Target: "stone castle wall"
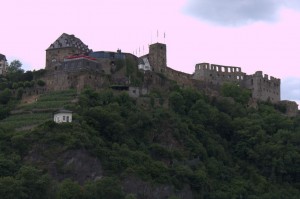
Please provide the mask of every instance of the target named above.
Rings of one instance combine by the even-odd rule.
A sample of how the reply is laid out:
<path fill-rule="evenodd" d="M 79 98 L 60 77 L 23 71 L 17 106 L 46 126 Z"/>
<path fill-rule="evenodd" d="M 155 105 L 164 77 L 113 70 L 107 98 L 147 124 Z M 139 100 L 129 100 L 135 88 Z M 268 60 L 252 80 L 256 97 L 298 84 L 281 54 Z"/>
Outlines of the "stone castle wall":
<path fill-rule="evenodd" d="M 280 79 L 275 78 L 271 76 L 270 79 L 268 75 L 263 75 L 262 71 L 257 71 L 255 74 L 251 75 L 246 75 L 243 84 L 244 87 L 250 89 L 252 93 L 252 97 L 263 101 L 268 101 L 268 100 L 274 103 L 280 101 Z"/>
<path fill-rule="evenodd" d="M 86 86 L 88 86 L 95 89 L 100 89 L 109 85 L 109 81 L 106 76 L 103 76 L 103 73 L 98 73 L 94 71 L 90 70 L 86 70 L 70 71 L 57 70 L 55 71 L 48 71 L 44 77 L 43 76 L 43 80 L 46 82 L 47 88 L 47 90 L 52 91 L 66 90 L 71 88 L 75 89 L 79 91 L 83 90 Z"/>
<path fill-rule="evenodd" d="M 246 74 L 242 72 L 242 71 L 240 67 L 226 66 L 213 64 L 205 63 L 199 63 L 201 64 L 196 64 L 195 69 L 195 71 L 193 75 L 193 79 L 205 81 L 207 81 L 215 85 L 220 85 L 224 83 L 225 82 L 238 82 L 236 83 L 243 81 Z"/>
<path fill-rule="evenodd" d="M 184 87 L 188 86 L 192 86 L 193 84 L 191 80 L 192 75 L 183 72 L 177 71 L 171 68 L 167 67 L 165 69 L 165 74 L 168 78 L 177 82 L 178 84 L 179 85 Z"/>
<path fill-rule="evenodd" d="M 86 85 L 96 88 L 103 87 L 104 84 L 108 84 L 114 82 L 120 82 L 123 78 L 126 85 L 130 83 L 130 77 L 126 77 L 127 73 L 126 70 L 133 66 L 138 67 L 139 63 L 137 57 L 128 53 L 122 53 L 120 49 L 116 52 L 110 52 L 104 51 L 92 52 L 78 39 L 71 35 L 63 34 L 59 39 L 46 50 L 46 68 L 48 72 L 45 78 L 48 87 L 52 90 L 61 90 L 69 88 L 74 88 L 81 89 Z M 144 85 L 148 86 L 151 84 L 160 85 L 164 85 L 164 77 L 177 82 L 179 86 L 196 86 L 195 81 L 199 81 L 205 88 L 217 86 L 221 85 L 226 82 L 234 82 L 250 90 L 253 98 L 258 100 L 276 102 L 280 101 L 280 79 L 264 75 L 259 71 L 252 75 L 248 75 L 242 71 L 240 67 L 227 66 L 205 63 L 200 63 L 195 66 L 195 72 L 191 74 L 184 73 L 167 67 L 167 48 L 165 44 L 160 43 L 156 43 L 149 46 L 149 54 L 145 55 L 148 59 L 151 69 L 150 74 L 146 75 Z M 73 55 L 86 54 L 89 50 L 92 60 L 66 60 L 66 57 Z M 65 40 L 72 44 L 74 39 L 81 45 L 80 49 L 77 45 L 60 47 L 54 45 L 63 43 Z M 111 76 L 110 80 L 107 79 L 107 75 Z M 122 64 L 121 70 L 119 65 Z"/>

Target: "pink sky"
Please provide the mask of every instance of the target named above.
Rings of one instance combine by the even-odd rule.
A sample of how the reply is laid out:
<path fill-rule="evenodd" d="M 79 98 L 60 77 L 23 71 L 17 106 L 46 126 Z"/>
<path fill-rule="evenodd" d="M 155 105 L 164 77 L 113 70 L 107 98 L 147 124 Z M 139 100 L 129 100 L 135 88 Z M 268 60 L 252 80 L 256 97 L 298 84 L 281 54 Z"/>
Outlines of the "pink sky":
<path fill-rule="evenodd" d="M 45 60 L 45 49 L 63 33 L 73 34 L 95 51 L 102 50 L 115 51 L 119 48 L 126 52 L 132 53 L 140 50 L 139 55 L 146 54 L 150 43 L 159 41 L 167 43 L 168 66 L 181 71 L 192 73 L 196 63 L 205 62 L 242 67 L 243 71 L 250 74 L 261 69 L 265 73 L 282 79 L 283 99 L 300 100 L 300 90 L 294 90 L 292 94 L 286 91 L 286 85 L 293 85 L 293 89 L 300 88 L 300 71 L 298 67 L 300 63 L 300 14 L 299 10 L 283 7 L 279 8 L 277 19 L 273 21 L 258 20 L 251 23 L 239 26 L 224 26 L 202 20 L 189 14 L 186 8 L 188 0 L 112 0 L 108 1 L 94 0 L 9 0 L 1 3 L 1 10 L 0 14 L 2 26 L 0 36 L 0 53 L 5 54 L 9 60 L 18 59 L 24 64 L 25 69 L 30 70 L 44 68 Z M 165 31 L 166 39 L 162 38 Z M 157 39 L 157 29 L 160 33 Z"/>

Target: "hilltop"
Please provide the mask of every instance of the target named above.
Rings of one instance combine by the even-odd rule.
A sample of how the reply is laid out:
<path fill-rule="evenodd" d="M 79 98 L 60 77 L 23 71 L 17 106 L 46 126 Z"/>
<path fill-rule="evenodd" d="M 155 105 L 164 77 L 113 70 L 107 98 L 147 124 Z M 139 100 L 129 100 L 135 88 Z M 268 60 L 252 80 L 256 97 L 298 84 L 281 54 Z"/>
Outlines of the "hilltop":
<path fill-rule="evenodd" d="M 284 115 L 284 106 L 276 106 L 268 102 L 259 102 L 256 109 L 247 106 L 249 92 L 234 85 L 229 84 L 222 87 L 220 97 L 210 97 L 201 92 L 191 89 L 181 89 L 175 85 L 166 92 L 162 93 L 158 90 L 147 95 L 143 99 L 130 97 L 126 91 L 115 91 L 111 89 L 99 91 L 88 89 L 78 94 L 73 90 L 66 92 L 57 92 L 39 95 L 38 100 L 26 105 L 16 102 L 16 109 L 20 111 L 18 117 L 12 115 L 0 122 L 0 144 L 1 150 L 0 159 L 0 194 L 8 198 L 186 198 L 298 198 L 300 193 L 299 180 L 300 152 L 299 147 L 300 117 L 288 117 Z M 55 124 L 48 109 L 41 113 L 33 110 L 43 110 L 45 105 L 55 107 L 63 106 L 74 112 L 73 123 Z M 32 122 L 36 125 L 32 129 L 20 128 L 26 117 L 26 124 Z"/>
<path fill-rule="evenodd" d="M 274 77 L 262 76 L 261 71 L 251 75 L 244 74 L 239 67 L 224 66 L 206 63 L 196 64 L 194 74 L 186 74 L 166 67 L 166 45 L 158 43 L 151 45 L 149 54 L 141 57 L 122 52 L 92 51 L 79 39 L 72 35 L 64 34 L 46 49 L 46 68 L 38 71 L 22 71 L 20 63 L 14 62 L 16 67 L 5 72 L 5 76 L 1 76 L 0 90 L 0 195 L 4 198 L 113 198 L 137 199 L 154 198 L 160 199 L 193 198 L 213 199 L 220 198 L 298 198 L 300 194 L 300 116 L 294 102 L 280 101 L 280 80 Z M 62 108 L 73 111 L 73 122 L 56 124 L 53 120 L 53 113 Z"/>

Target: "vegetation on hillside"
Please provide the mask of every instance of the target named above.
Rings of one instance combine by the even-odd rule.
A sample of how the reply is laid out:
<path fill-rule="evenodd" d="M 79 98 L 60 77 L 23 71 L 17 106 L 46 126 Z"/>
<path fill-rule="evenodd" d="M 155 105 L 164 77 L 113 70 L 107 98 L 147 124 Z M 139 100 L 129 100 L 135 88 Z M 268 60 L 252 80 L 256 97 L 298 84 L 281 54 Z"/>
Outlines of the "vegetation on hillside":
<path fill-rule="evenodd" d="M 89 89 L 80 94 L 78 104 L 69 104 L 68 108 L 74 111 L 74 123 L 58 124 L 51 121 L 45 122 L 32 131 L 16 131 L 0 126 L 0 195 L 5 198 L 163 198 L 163 196 L 152 195 L 142 189 L 130 190 L 128 183 L 140 188 L 145 183 L 148 187 L 168 187 L 167 198 L 188 198 L 189 191 L 196 198 L 218 199 L 225 198 L 279 198 L 300 198 L 300 117 L 287 118 L 270 103 L 258 103 L 258 109 L 248 108 L 247 103 L 250 96 L 248 92 L 233 85 L 225 85 L 222 89 L 223 97 L 210 98 L 195 90 L 175 88 L 168 93 L 169 109 L 158 107 L 151 103 L 146 106 L 140 106 L 125 93 L 115 94 L 110 90 L 98 92 Z M 69 151 L 78 151 L 94 158 L 101 163 L 102 175 L 98 178 L 94 178 L 88 173 L 84 175 L 84 180 L 72 171 L 82 162 L 73 165 L 66 157 Z M 97 173 L 100 169 L 93 170 L 89 173 Z"/>

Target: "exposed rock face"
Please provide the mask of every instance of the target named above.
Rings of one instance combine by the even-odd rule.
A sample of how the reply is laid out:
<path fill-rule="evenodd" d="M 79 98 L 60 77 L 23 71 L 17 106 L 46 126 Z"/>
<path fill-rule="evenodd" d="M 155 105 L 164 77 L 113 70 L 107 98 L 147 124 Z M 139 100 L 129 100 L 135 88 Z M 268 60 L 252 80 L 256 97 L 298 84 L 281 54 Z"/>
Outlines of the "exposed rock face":
<path fill-rule="evenodd" d="M 41 165 L 47 169 L 52 177 L 59 181 L 61 181 L 68 178 L 78 182 L 78 183 L 83 184 L 85 181 L 90 180 L 92 181 L 101 179 L 103 175 L 102 167 L 99 159 L 90 155 L 86 150 L 70 150 L 62 153 L 56 157 L 51 157 L 54 159 L 50 160 L 37 151 L 31 151 L 27 157 L 25 158 L 27 162 L 36 164 Z"/>

